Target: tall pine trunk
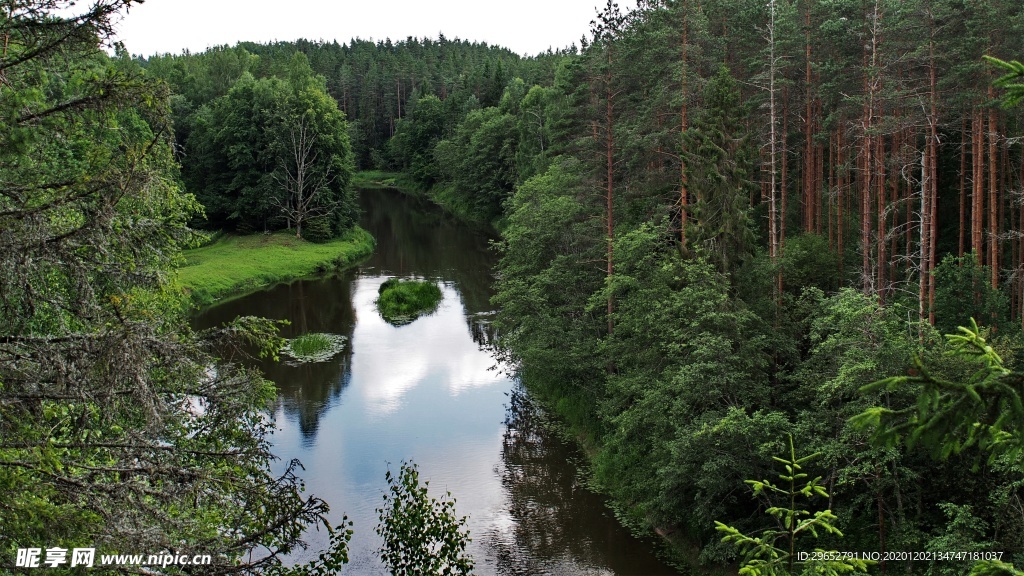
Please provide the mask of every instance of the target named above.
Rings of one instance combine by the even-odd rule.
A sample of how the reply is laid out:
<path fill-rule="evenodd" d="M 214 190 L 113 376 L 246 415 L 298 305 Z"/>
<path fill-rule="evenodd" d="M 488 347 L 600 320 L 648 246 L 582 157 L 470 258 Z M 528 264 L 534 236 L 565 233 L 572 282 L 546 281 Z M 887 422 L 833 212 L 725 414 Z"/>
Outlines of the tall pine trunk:
<path fill-rule="evenodd" d="M 689 0 L 684 0 L 683 5 L 682 40 L 681 71 L 681 107 L 680 114 L 681 124 L 680 139 L 681 145 L 685 147 L 685 134 L 688 128 L 688 30 Z M 687 245 L 686 230 L 688 215 L 688 186 L 686 168 L 686 152 L 684 148 L 680 155 L 680 196 L 681 216 L 680 237 L 681 245 L 684 251 Z"/>
<path fill-rule="evenodd" d="M 990 107 L 988 115 L 988 148 L 989 188 L 988 195 L 989 263 L 991 270 L 991 287 L 994 289 L 998 287 L 999 273 L 999 253 L 1000 243 L 998 235 L 998 211 L 997 160 L 998 128 L 995 107 Z M 994 89 L 989 83 L 988 94 L 990 100 L 994 100 Z"/>

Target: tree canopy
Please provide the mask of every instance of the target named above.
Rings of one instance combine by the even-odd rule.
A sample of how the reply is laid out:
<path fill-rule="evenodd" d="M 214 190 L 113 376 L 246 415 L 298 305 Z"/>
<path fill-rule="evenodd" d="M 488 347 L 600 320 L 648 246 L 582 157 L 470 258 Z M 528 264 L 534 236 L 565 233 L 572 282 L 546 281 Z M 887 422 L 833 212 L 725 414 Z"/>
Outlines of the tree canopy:
<path fill-rule="evenodd" d="M 0 22 L 0 200 L 0 501 L 0 551 L 11 560 L 15 549 L 37 546 L 94 547 L 100 552 L 140 551 L 213 556 L 207 574 L 283 572 L 282 556 L 300 547 L 304 529 L 319 526 L 333 531 L 332 549 L 302 570 L 314 573 L 332 572 L 345 558 L 348 528 L 327 525 L 325 502 L 305 495 L 294 464 L 274 475 L 266 437 L 271 425 L 263 413 L 274 388 L 258 374 L 235 363 L 244 345 L 273 354 L 281 345 L 270 322 L 246 317 L 221 328 L 195 334 L 183 320 L 187 303 L 171 281 L 172 268 L 196 238 L 186 223 L 201 210 L 195 198 L 179 187 L 172 158 L 169 90 L 119 50 L 112 58 L 98 48 L 109 41 L 117 14 L 135 3 L 130 0 L 99 0 L 82 9 L 65 2 L 33 1 L 6 5 Z"/>
<path fill-rule="evenodd" d="M 353 166 L 345 118 L 323 88 L 323 80 L 314 76 L 304 55 L 296 53 L 283 77 L 255 78 L 246 70 L 223 95 L 204 105 L 182 121 L 189 125 L 189 133 L 184 143 L 183 181 L 205 206 L 208 225 L 246 231 L 276 229 L 295 226 L 300 235 L 303 221 L 321 217 L 329 221 L 332 235 L 339 235 L 354 224 L 357 210 L 353 193 L 349 188 Z"/>

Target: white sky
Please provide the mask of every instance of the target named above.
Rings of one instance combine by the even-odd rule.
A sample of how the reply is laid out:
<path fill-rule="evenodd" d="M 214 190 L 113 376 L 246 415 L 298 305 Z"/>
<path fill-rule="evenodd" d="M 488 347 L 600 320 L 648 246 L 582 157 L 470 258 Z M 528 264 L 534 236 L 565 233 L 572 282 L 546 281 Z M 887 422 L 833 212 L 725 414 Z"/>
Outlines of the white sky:
<path fill-rule="evenodd" d="M 179 53 L 186 48 L 194 52 L 218 45 L 247 41 L 261 42 L 302 38 L 346 43 L 352 38 L 398 41 L 410 36 L 437 38 L 440 31 L 448 38 L 483 42 L 506 47 L 522 55 L 530 55 L 575 44 L 587 33 L 597 7 L 606 5 L 604 0 L 519 0 L 513 3 L 481 0 L 380 0 L 376 2 L 351 0 L 293 0 L 272 2 L 265 0 L 146 0 L 145 4 L 134 6 L 121 22 L 118 36 L 130 53 L 147 56 L 159 53 Z"/>

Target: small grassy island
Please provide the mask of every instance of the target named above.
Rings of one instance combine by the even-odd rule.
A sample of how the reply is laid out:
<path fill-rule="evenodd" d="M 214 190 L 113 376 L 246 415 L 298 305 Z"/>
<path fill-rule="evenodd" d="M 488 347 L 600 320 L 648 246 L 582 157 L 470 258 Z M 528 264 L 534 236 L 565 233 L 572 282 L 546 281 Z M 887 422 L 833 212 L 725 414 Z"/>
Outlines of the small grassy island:
<path fill-rule="evenodd" d="M 436 310 L 442 298 L 441 290 L 435 282 L 410 280 L 399 280 L 394 277 L 384 282 L 379 289 L 379 297 L 376 303 L 379 311 L 384 320 L 393 325 L 398 326 L 410 323 L 422 315 L 429 315 Z"/>
<path fill-rule="evenodd" d="M 330 359 L 343 350 L 347 338 L 343 335 L 323 333 L 308 333 L 289 340 L 281 350 L 282 353 L 292 358 L 294 363 L 317 362 L 322 362 Z"/>
<path fill-rule="evenodd" d="M 226 297 L 238 295 L 278 283 L 351 266 L 372 252 L 375 241 L 368 232 L 356 227 L 340 238 L 323 243 L 314 243 L 295 237 L 294 233 L 285 231 L 275 233 L 243 236 L 225 236 L 208 245 L 183 252 L 187 263 L 178 271 L 178 280 L 198 306 L 206 306 Z"/>

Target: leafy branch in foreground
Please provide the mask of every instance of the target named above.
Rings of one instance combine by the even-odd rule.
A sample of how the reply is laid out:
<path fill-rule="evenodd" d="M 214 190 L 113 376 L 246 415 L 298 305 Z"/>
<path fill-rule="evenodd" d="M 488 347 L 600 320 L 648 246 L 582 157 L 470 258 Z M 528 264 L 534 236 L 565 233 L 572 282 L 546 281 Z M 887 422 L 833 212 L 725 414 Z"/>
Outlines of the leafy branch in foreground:
<path fill-rule="evenodd" d="M 429 481 L 420 484 L 418 467 L 413 463 L 402 462 L 397 478 L 389 471 L 385 474 L 390 490 L 383 496 L 384 506 L 377 510 L 380 520 L 376 530 L 385 542 L 378 554 L 394 576 L 453 575 L 467 575 L 472 573 L 474 562 L 465 551 L 470 539 L 465 526 L 467 518 L 455 515 L 455 500 L 449 491 L 441 500 L 428 496 Z"/>
<path fill-rule="evenodd" d="M 974 446 L 988 455 L 990 464 L 999 461 L 1018 467 L 1024 448 L 1024 404 L 1021 393 L 1024 374 L 1006 369 L 1002 358 L 982 336 L 976 321 L 972 317 L 970 328 L 958 327 L 960 334 L 950 334 L 945 336 L 953 348 L 945 354 L 978 366 L 963 382 L 947 380 L 937 375 L 919 358 L 915 358 L 917 374 L 887 378 L 864 387 L 862 392 L 889 391 L 916 387 L 917 400 L 914 405 L 898 410 L 874 406 L 851 419 L 853 424 L 872 433 L 875 444 L 894 445 L 900 442 L 929 449 L 936 459 L 945 460 Z M 983 561 L 975 564 L 971 571 L 973 576 L 1019 576 L 1023 573 L 1010 564 L 998 561 Z"/>
<path fill-rule="evenodd" d="M 919 358 L 915 359 L 917 375 L 891 377 L 865 386 L 862 392 L 889 391 L 912 386 L 918 389 L 917 401 L 914 405 L 898 410 L 875 406 L 852 418 L 856 426 L 872 431 L 875 442 L 892 446 L 904 440 L 911 447 L 919 445 L 931 450 L 936 459 L 945 459 L 973 446 L 989 454 L 991 462 L 1003 455 L 1016 462 L 1024 449 L 1024 404 L 1021 393 L 1024 375 L 1007 369 L 1002 359 L 980 334 L 977 323 L 972 319 L 970 328 L 959 327 L 960 333 L 945 336 L 953 348 L 946 354 L 977 364 L 978 368 L 963 382 L 950 381 L 936 375 Z"/>
<path fill-rule="evenodd" d="M 777 527 L 764 530 L 759 537 L 745 535 L 735 528 L 716 521 L 716 529 L 725 534 L 722 541 L 733 543 L 739 550 L 744 559 L 739 574 L 747 576 L 786 576 L 799 573 L 827 575 L 866 571 L 871 562 L 853 558 L 845 558 L 839 552 L 816 549 L 804 559 L 797 552 L 797 539 L 805 534 L 818 538 L 820 532 L 842 536 L 840 530 L 833 525 L 837 518 L 830 510 L 812 512 L 797 505 L 797 497 L 810 500 L 817 496 L 828 498 L 819 476 L 809 480 L 809 475 L 803 472 L 803 465 L 819 456 L 817 453 L 797 458 L 791 435 L 789 441 L 789 454 L 787 458 L 772 457 L 785 467 L 785 472 L 779 474 L 780 484 L 775 484 L 767 480 L 747 480 L 757 497 L 761 497 L 769 503 L 765 512 L 776 520 Z M 772 498 L 781 498 L 786 502 L 784 506 L 772 505 Z"/>
<path fill-rule="evenodd" d="M 1006 93 L 1003 98 L 1003 106 L 1010 107 L 1019 104 L 1024 98 L 1024 64 L 1016 60 L 1010 61 L 1006 61 L 987 55 L 982 56 L 988 63 L 997 68 L 1001 68 L 1006 73 L 992 82 L 994 86 L 1006 90 Z"/>
<path fill-rule="evenodd" d="M 135 552 L 212 556 L 202 574 L 267 574 L 283 568 L 284 557 L 305 545 L 301 539 L 308 528 L 329 527 L 325 501 L 305 495 L 297 461 L 275 474 L 268 436 L 274 425 L 265 411 L 276 390 L 261 374 L 234 361 L 248 352 L 275 355 L 283 344 L 272 321 L 243 317 L 220 328 L 197 333 L 187 326 L 188 301 L 168 280 L 195 235 L 187 223 L 202 207 L 178 185 L 170 135 L 170 97 L 166 86 L 150 77 L 122 51 L 110 58 L 97 47 L 110 41 L 117 14 L 139 3 L 134 0 L 94 0 L 83 13 L 69 0 L 30 0 L 4 3 L 0 16 L 0 319 L 0 572 L 6 573 L 16 549 L 36 546 L 93 547 L 99 555 Z M 321 564 L 297 568 L 313 574 L 334 573 L 347 555 L 346 531 L 337 529 Z M 97 567 L 97 573 L 123 573 L 123 569 Z"/>

